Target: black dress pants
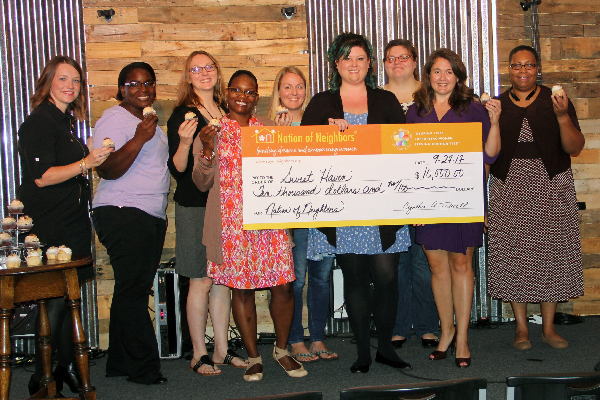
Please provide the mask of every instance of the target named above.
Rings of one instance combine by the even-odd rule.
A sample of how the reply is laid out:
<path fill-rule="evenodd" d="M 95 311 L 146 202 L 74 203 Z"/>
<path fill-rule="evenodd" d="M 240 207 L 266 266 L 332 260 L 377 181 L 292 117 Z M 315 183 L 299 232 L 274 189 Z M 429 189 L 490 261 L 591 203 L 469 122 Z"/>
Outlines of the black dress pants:
<path fill-rule="evenodd" d="M 145 384 L 152 384 L 160 375 L 160 362 L 157 342 L 153 324 L 148 311 L 148 304 L 156 271 L 159 265 L 166 232 L 166 221 L 148 214 L 140 209 L 129 207 L 101 206 L 93 209 L 93 222 L 101 243 L 106 247 L 114 273 L 115 283 L 110 315 L 108 356 L 106 368 L 106 376 L 128 376 L 130 381 Z"/>

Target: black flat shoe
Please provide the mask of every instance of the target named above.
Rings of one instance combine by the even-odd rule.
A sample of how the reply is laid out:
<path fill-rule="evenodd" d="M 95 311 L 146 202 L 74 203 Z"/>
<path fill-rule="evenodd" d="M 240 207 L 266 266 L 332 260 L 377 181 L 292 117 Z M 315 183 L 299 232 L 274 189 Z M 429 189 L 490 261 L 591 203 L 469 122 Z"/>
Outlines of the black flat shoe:
<path fill-rule="evenodd" d="M 599 362 L 595 365 L 594 370 L 596 371 L 600 371 L 600 362 Z"/>
<path fill-rule="evenodd" d="M 63 388 L 63 383 L 66 383 L 71 391 L 71 392 L 76 393 L 81 393 L 82 382 L 76 363 L 72 363 L 65 367 L 58 365 L 55 369 L 52 375 L 56 383 L 57 391 L 61 391 Z"/>
<path fill-rule="evenodd" d="M 421 339 L 422 343 L 422 346 L 425 347 L 437 347 L 439 344 L 439 339 L 427 339 L 423 338 Z"/>
<path fill-rule="evenodd" d="M 367 365 L 352 365 L 350 368 L 350 372 L 353 373 L 368 373 L 369 371 L 369 364 L 365 364 Z"/>
<path fill-rule="evenodd" d="M 161 375 L 152 382 L 153 386 L 154 385 L 160 384 L 168 382 L 167 378 Z"/>
<path fill-rule="evenodd" d="M 381 363 L 385 365 L 387 365 L 393 368 L 404 369 L 412 369 L 412 366 L 408 363 L 407 363 L 400 359 L 397 361 L 391 360 L 387 358 L 378 352 L 377 353 L 375 358 L 375 362 Z"/>
<path fill-rule="evenodd" d="M 393 347 L 396 348 L 402 348 L 403 344 L 407 341 L 407 338 L 403 338 L 405 339 L 393 340 L 391 342 Z"/>

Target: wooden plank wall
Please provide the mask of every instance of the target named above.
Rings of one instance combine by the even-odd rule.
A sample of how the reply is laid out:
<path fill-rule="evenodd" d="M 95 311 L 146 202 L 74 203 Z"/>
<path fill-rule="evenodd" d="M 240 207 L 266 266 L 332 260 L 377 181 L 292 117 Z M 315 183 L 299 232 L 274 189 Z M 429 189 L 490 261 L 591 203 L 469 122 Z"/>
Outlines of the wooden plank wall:
<path fill-rule="evenodd" d="M 256 112 L 261 115 L 266 115 L 275 76 L 283 65 L 297 65 L 308 75 L 308 44 L 304 2 L 299 0 L 173 0 L 83 0 L 87 67 L 90 90 L 92 127 L 106 109 L 119 103 L 115 99 L 119 71 L 132 61 L 145 61 L 154 67 L 157 77 L 157 101 L 155 105 L 161 126 L 166 131 L 166 123 L 174 106 L 183 62 L 192 51 L 205 50 L 215 56 L 223 69 L 225 82 L 236 69 L 248 69 L 257 76 L 261 97 Z M 105 249 L 97 241 L 98 293 L 98 308 L 100 323 L 100 348 L 107 348 L 109 312 L 114 284 L 113 275 Z M 175 237 L 172 195 L 175 186 L 173 180 L 167 213 L 170 221 L 162 259 L 166 261 L 174 256 Z M 268 312 L 266 291 L 258 293 L 260 332 L 272 331 Z M 97 10 L 114 9 L 115 14 L 111 22 L 97 16 Z M 298 12 L 289 20 L 281 13 L 282 7 L 295 7 Z"/>
<path fill-rule="evenodd" d="M 586 203 L 587 210 L 580 212 L 581 233 L 584 264 L 585 296 L 559 306 L 561 311 L 579 314 L 600 314 L 600 182 L 598 178 L 600 174 L 600 32 L 598 24 L 600 20 L 600 0 L 586 1 L 554 0 L 542 2 L 538 8 L 543 80 L 544 84 L 548 86 L 560 84 L 574 103 L 586 142 L 585 148 L 579 156 L 572 159 L 578 201 Z M 500 65 L 502 92 L 508 88 L 508 55 L 511 49 L 520 44 L 531 45 L 531 21 L 530 12 L 524 12 L 516 0 L 497 0 L 498 14 L 498 50 Z"/>
<path fill-rule="evenodd" d="M 117 77 L 121 68 L 130 62 L 144 60 L 156 68 L 158 101 L 155 107 L 164 127 L 173 107 L 182 64 L 192 50 L 203 49 L 213 54 L 222 65 L 226 80 L 238 68 L 250 69 L 258 76 L 261 98 L 257 113 L 265 115 L 274 76 L 281 66 L 291 64 L 300 66 L 308 75 L 308 50 L 304 2 L 299 0 L 143 0 L 83 0 L 88 76 L 90 87 L 92 126 L 104 110 L 118 103 L 115 99 Z M 561 84 L 575 104 L 586 139 L 586 148 L 573 162 L 578 200 L 586 202 L 587 210 L 580 212 L 586 286 L 585 296 L 561 306 L 563 311 L 585 314 L 600 314 L 600 200 L 599 193 L 600 105 L 600 30 L 597 25 L 600 20 L 600 0 L 577 2 L 569 0 L 543 1 L 539 9 L 544 81 L 547 85 Z M 497 0 L 498 20 L 498 45 L 502 90 L 507 89 L 507 57 L 510 49 L 519 44 L 531 44 L 531 21 L 529 12 L 524 12 L 516 0 Z M 108 320 L 113 284 L 112 273 L 105 250 L 98 242 L 98 303 L 101 335 L 100 348 L 107 348 Z M 170 222 L 162 260 L 167 260 L 174 255 L 174 222 L 173 204 L 170 200 L 168 211 Z M 271 330 L 265 295 L 263 291 L 259 296 L 259 331 Z M 110 23 L 97 16 L 97 10 L 113 8 L 117 12 Z M 280 13 L 283 6 L 296 6 L 299 12 L 288 20 Z"/>

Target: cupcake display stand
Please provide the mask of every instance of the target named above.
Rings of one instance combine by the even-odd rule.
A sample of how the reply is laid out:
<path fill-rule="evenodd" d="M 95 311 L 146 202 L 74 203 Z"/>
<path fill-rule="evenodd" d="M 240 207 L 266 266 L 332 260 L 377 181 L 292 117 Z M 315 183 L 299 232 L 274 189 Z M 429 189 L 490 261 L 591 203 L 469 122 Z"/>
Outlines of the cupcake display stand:
<path fill-rule="evenodd" d="M 33 224 L 19 225 L 17 222 L 21 216 L 24 216 L 22 207 L 16 208 L 9 206 L 7 208 L 10 217 L 14 218 L 15 223 L 6 224 L 2 223 L 2 228 L 3 232 L 8 233 L 12 238 L 10 242 L 6 241 L 2 241 L 0 244 L 0 269 L 6 269 L 6 262 L 8 257 L 13 254 L 19 256 L 22 264 L 26 263 L 27 251 L 25 250 L 37 250 L 39 247 L 39 243 L 29 243 L 27 247 L 21 239 L 32 229 Z"/>

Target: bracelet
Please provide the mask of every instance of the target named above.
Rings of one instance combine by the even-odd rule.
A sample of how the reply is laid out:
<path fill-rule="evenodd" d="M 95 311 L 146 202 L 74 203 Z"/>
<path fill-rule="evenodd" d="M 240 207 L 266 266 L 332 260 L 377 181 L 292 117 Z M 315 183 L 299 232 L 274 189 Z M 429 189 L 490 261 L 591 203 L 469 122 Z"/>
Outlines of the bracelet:
<path fill-rule="evenodd" d="M 81 173 L 84 176 L 88 175 L 87 174 L 87 170 L 85 158 L 83 158 L 80 162 L 79 164 Z"/>
<path fill-rule="evenodd" d="M 214 150 L 213 150 L 210 157 L 205 156 L 203 152 L 202 154 L 202 158 L 210 162 L 215 156 Z"/>

